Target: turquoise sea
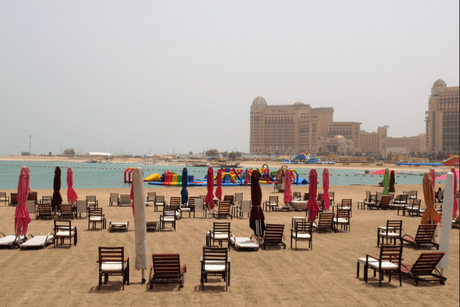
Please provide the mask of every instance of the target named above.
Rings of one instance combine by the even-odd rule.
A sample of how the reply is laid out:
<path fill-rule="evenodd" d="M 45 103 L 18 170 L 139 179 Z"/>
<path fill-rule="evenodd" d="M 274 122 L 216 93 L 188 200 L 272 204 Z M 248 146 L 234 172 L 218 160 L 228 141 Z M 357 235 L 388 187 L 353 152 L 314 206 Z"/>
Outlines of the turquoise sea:
<path fill-rule="evenodd" d="M 30 185 L 31 189 L 53 189 L 54 170 L 56 166 L 61 166 L 61 189 L 67 188 L 67 167 L 71 167 L 74 175 L 74 188 L 119 188 L 130 187 L 130 185 L 124 182 L 124 171 L 129 167 L 139 167 L 143 170 L 144 178 L 153 173 L 159 173 L 160 175 L 165 171 L 171 171 L 181 174 L 182 170 L 185 166 L 175 165 L 145 165 L 141 164 L 99 163 L 61 162 L 41 162 L 19 161 L 0 161 L 0 190 L 5 189 L 17 189 L 20 171 L 22 166 L 28 166 L 30 170 Z M 329 169 L 330 177 L 330 185 L 376 185 L 384 178 L 380 175 L 363 175 L 363 170 Z M 322 165 L 291 165 L 291 168 L 295 168 L 301 177 L 308 179 L 308 174 L 313 167 L 317 170 L 319 185 L 322 185 L 322 173 L 325 167 Z M 396 174 L 396 184 L 421 184 L 423 172 L 412 172 L 412 174 Z M 207 172 L 207 168 L 203 167 L 187 167 L 189 175 L 193 175 L 199 179 L 204 178 Z M 152 185 L 145 183 L 145 187 L 153 188 L 164 187 Z M 213 169 L 217 172 L 218 166 Z M 276 169 L 270 169 L 270 171 L 276 171 Z"/>

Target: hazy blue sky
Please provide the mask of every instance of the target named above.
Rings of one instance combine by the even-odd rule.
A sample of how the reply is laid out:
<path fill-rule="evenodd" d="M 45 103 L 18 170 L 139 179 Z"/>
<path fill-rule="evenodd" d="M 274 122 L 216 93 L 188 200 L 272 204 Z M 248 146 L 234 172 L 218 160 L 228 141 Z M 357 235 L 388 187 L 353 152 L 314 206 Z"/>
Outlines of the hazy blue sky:
<path fill-rule="evenodd" d="M 1 120 L 0 155 L 18 154 L 29 149 L 29 134 L 32 134 L 32 153 L 58 153 L 73 146 L 78 152 L 105 151 L 116 153 L 146 154 L 199 152 L 208 149 L 249 151 L 250 108 L 253 98 L 263 96 L 269 104 L 291 104 L 301 101 L 314 107 L 334 107 L 334 121 L 362 121 L 361 129 L 375 132 L 379 126 L 390 125 L 389 136 L 413 136 L 425 132 L 425 113 L 432 84 L 441 77 L 449 86 L 459 86 L 459 0 L 373 1 L 306 1 L 42 1 L 0 1 L 0 82 Z"/>

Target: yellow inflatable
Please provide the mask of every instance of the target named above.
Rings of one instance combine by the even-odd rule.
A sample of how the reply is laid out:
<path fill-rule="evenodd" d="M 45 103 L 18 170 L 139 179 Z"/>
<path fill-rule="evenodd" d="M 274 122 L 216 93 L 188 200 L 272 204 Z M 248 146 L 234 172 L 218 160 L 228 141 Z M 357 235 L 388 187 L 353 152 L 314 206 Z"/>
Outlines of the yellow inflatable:
<path fill-rule="evenodd" d="M 152 174 L 143 180 L 146 181 L 150 181 L 155 182 L 160 181 L 160 174 L 156 173 L 154 173 Z"/>

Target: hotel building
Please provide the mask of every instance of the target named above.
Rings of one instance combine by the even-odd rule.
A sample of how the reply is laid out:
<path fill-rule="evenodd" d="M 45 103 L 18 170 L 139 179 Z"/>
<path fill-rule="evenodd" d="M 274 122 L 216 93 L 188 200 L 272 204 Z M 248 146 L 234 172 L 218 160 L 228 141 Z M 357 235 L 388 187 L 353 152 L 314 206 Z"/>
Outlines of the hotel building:
<path fill-rule="evenodd" d="M 425 118 L 426 122 L 426 152 L 436 154 L 440 152 L 458 154 L 459 150 L 459 86 L 447 87 L 446 83 L 443 80 L 439 79 L 434 82 L 429 98 L 428 107 Z"/>

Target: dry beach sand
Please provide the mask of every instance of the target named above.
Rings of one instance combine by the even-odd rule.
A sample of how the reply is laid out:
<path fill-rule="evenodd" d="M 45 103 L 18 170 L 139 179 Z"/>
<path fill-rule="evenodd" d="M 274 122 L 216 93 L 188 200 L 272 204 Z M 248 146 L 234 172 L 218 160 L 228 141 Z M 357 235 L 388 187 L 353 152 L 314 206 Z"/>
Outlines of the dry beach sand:
<path fill-rule="evenodd" d="M 247 306 L 251 305 L 284 306 L 459 306 L 459 229 L 452 229 L 449 268 L 444 271 L 447 281 L 445 285 L 422 282 L 417 287 L 412 280 L 404 278 L 402 288 L 396 278 L 389 282 L 386 276 L 380 289 L 377 279 L 371 277 L 368 284 L 364 283 L 361 267 L 360 277 L 356 279 L 356 259 L 368 253 L 377 256 L 380 249 L 376 246 L 376 227 L 385 225 L 387 219 L 403 219 L 403 233 L 415 235 L 421 217 L 397 216 L 396 211 L 357 210 L 357 202 L 365 198 L 365 190 L 380 191 L 379 186 L 333 186 L 329 189 L 335 192 L 336 201 L 346 198 L 353 198 L 353 216 L 351 220 L 351 232 L 325 233 L 313 235 L 313 249 L 309 250 L 306 242 L 299 242 L 299 250 L 291 250 L 289 242 L 292 216 L 305 215 L 305 212 L 265 212 L 266 223 L 285 223 L 286 249 L 271 246 L 257 252 L 231 251 L 231 283 L 227 293 L 223 281 L 210 279 L 202 292 L 200 285 L 200 258 L 205 240 L 205 234 L 212 226 L 213 218 L 203 219 L 200 215 L 193 219 L 186 216 L 177 223 L 177 231 L 148 232 L 148 253 L 180 253 L 182 263 L 186 263 L 185 286 L 179 292 L 177 284 L 155 285 L 151 291 L 141 281 L 141 272 L 134 269 L 135 252 L 134 247 L 134 221 L 130 207 L 109 207 L 108 202 L 110 192 L 128 193 L 129 189 L 75 189 L 80 199 L 84 199 L 86 195 L 96 195 L 107 219 L 116 222 L 130 221 L 129 232 L 110 233 L 106 230 L 88 230 L 86 218 L 77 219 L 72 222 L 78 229 L 78 244 L 69 248 L 55 248 L 51 246 L 36 250 L 0 249 L 0 306 L 18 306 L 23 305 L 46 306 L 52 305 L 63 306 L 111 305 L 116 306 L 144 305 L 157 306 Z M 113 277 L 98 291 L 98 267 L 96 263 L 98 246 L 122 246 L 126 249 L 131 261 L 130 284 L 122 291 L 121 277 Z M 9 234 L 13 233 L 15 207 L 0 206 L 0 231 Z M 232 232 L 238 236 L 252 236 L 248 217 L 230 219 Z M 53 222 L 49 220 L 35 220 L 33 216 L 28 231 L 34 235 L 45 235 L 53 230 Z M 435 248 L 423 248 L 419 250 L 405 246 L 403 252 L 404 262 L 412 264 L 423 251 L 435 251 Z M 154 191 L 167 197 L 179 196 L 181 187 L 146 188 L 145 192 Z M 223 194 L 244 193 L 244 199 L 250 199 L 250 187 L 223 187 Z M 424 198 L 421 185 L 396 185 L 396 194 L 405 190 L 418 190 L 418 196 Z M 282 199 L 282 193 L 274 193 L 272 186 L 263 186 L 263 199 L 267 200 L 270 195 L 277 195 Z M 147 220 L 157 220 L 160 213 L 154 211 L 152 206 L 147 206 Z M 189 196 L 206 194 L 206 187 L 189 188 Z M 308 186 L 293 186 L 292 191 L 308 192 Z M 50 190 L 37 190 L 39 197 L 53 194 Z M 65 189 L 60 191 L 64 199 L 66 194 Z M 4 190 L 9 193 L 15 190 Z"/>

